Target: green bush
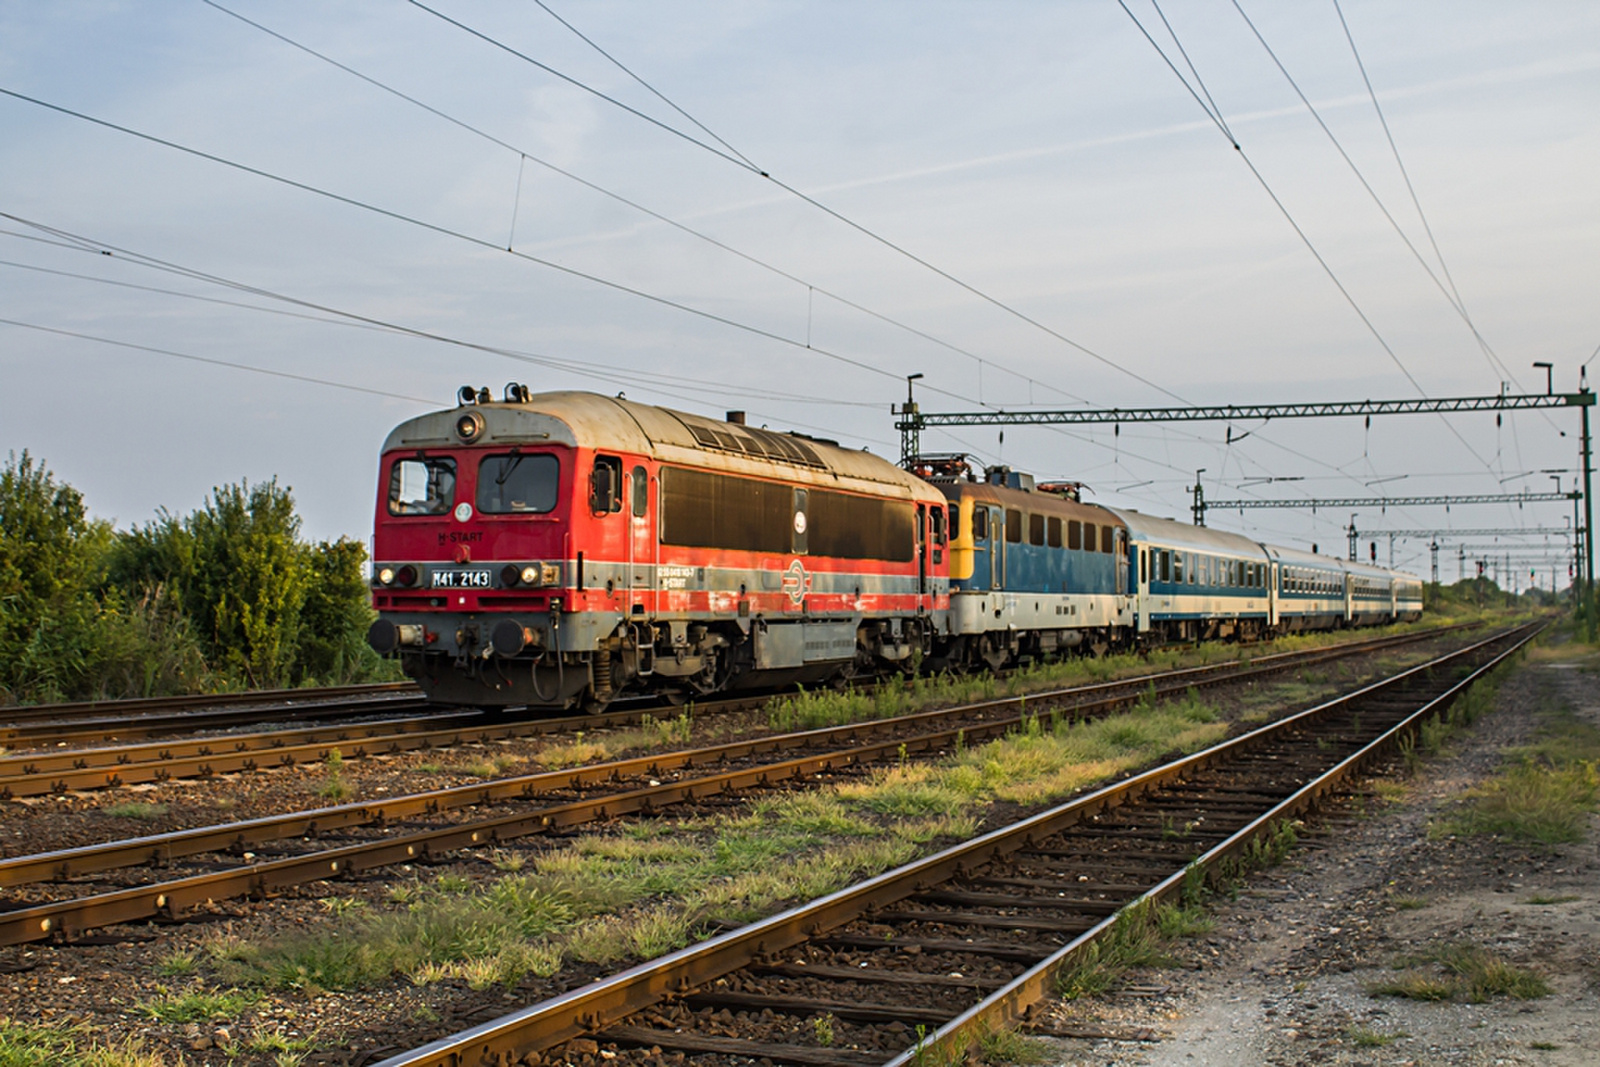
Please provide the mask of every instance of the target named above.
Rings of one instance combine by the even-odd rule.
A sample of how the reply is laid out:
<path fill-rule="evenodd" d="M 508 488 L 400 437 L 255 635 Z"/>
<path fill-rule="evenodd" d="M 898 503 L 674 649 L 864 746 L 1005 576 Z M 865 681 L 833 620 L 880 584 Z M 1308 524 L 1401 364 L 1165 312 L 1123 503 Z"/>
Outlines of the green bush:
<path fill-rule="evenodd" d="M 217 487 L 201 508 L 182 518 L 162 510 L 148 523 L 121 532 L 89 516 L 81 495 L 25 452 L 0 468 L 0 650 L 0 702 L 157 695 L 247 687 L 268 688 L 397 676 L 363 641 L 372 617 L 364 577 L 365 549 L 358 540 L 306 543 L 290 491 L 273 481 Z"/>

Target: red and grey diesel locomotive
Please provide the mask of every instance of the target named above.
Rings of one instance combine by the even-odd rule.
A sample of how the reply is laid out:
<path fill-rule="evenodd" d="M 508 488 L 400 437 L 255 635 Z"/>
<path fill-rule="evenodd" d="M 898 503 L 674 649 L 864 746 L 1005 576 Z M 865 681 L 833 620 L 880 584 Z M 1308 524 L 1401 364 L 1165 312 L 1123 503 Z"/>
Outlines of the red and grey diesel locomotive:
<path fill-rule="evenodd" d="M 936 488 L 878 457 L 808 438 L 586 393 L 530 394 L 513 384 L 502 403 L 464 386 L 458 408 L 409 419 L 391 433 L 383 449 L 374 548 L 374 604 L 380 615 L 368 639 L 379 652 L 394 652 L 432 699 L 462 704 L 602 708 L 620 691 L 649 689 L 684 697 L 750 685 L 809 683 L 907 662 L 929 643 L 950 608 L 944 498 Z"/>
<path fill-rule="evenodd" d="M 1241 536 L 1079 502 L 1073 486 L 1036 486 L 1028 475 L 996 467 L 974 477 L 960 457 L 935 458 L 908 471 L 878 457 L 804 435 L 751 428 L 737 412 L 724 421 L 582 392 L 531 394 L 513 383 L 498 403 L 484 390 L 462 387 L 457 408 L 415 417 L 393 430 L 382 451 L 373 558 L 375 621 L 368 640 L 380 653 L 393 653 L 433 700 L 467 705 L 599 710 L 619 693 L 653 691 L 677 699 L 742 687 L 828 682 L 912 667 L 995 667 L 1087 649 L 1373 624 L 1420 616 L 1422 584 L 1412 575 L 1253 542 Z"/>

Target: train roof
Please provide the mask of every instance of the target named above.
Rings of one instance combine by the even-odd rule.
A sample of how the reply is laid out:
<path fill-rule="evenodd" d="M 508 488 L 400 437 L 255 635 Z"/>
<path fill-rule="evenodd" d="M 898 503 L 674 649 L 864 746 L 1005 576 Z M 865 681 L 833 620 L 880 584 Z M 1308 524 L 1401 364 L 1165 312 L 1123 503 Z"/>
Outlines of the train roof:
<path fill-rule="evenodd" d="M 1262 547 L 1252 540 L 1241 535 L 1206 527 L 1197 527 L 1169 519 L 1147 515 L 1131 508 L 1107 507 L 1105 509 L 1120 518 L 1128 527 L 1133 538 L 1155 541 L 1163 545 L 1204 552 L 1245 557 L 1263 558 Z"/>
<path fill-rule="evenodd" d="M 1335 570 L 1346 570 L 1345 561 L 1338 558 L 1288 547 L 1267 544 L 1263 546 L 1270 556 L 1281 563 Z"/>
<path fill-rule="evenodd" d="M 384 450 L 461 447 L 454 425 L 464 411 L 478 412 L 485 421 L 481 435 L 472 442 L 473 447 L 563 445 L 649 455 L 660 461 L 702 467 L 711 465 L 727 472 L 851 488 L 919 499 L 940 499 L 931 486 L 882 457 L 797 434 L 777 432 L 588 392 L 572 391 L 534 394 L 525 402 L 491 402 L 460 406 L 420 415 L 396 426 L 385 441 Z"/>
<path fill-rule="evenodd" d="M 1000 506 L 1017 508 L 1102 524 L 1122 524 L 1120 517 L 1101 505 L 1072 500 L 1054 493 L 1035 489 L 1019 489 L 987 482 L 963 480 L 956 481 L 934 480 L 933 484 L 951 501 L 965 497 Z"/>

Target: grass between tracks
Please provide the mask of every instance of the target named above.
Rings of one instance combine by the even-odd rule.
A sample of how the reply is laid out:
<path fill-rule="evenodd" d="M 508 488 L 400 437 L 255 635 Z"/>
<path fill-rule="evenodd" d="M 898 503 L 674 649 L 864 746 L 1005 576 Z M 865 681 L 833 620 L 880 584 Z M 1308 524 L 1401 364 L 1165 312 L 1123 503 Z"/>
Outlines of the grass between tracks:
<path fill-rule="evenodd" d="M 835 889 L 974 833 L 992 803 L 1042 805 L 1173 752 L 1197 751 L 1227 732 L 1213 710 L 1192 693 L 1187 698 L 1092 721 L 1032 719 L 1008 737 L 960 750 L 934 765 L 902 761 L 858 782 L 755 800 L 737 814 L 640 822 L 579 838 L 566 847 L 539 855 L 524 869 L 492 877 L 454 873 L 406 884 L 392 893 L 390 908 L 334 910 L 314 933 L 259 943 L 220 938 L 210 945 L 206 969 L 214 979 L 239 986 L 317 991 L 375 985 L 401 976 L 419 984 L 452 979 L 477 988 L 555 974 L 567 962 L 604 965 L 659 956 L 726 924 L 744 922 Z M 503 853 L 481 857 L 502 872 L 509 868 Z"/>
<path fill-rule="evenodd" d="M 1118 680 L 1156 672 L 1228 661 L 1241 651 L 1235 646 L 1208 642 L 1200 645 L 1157 649 L 1145 655 L 1126 653 L 1099 657 L 1075 656 L 1059 662 L 1034 664 L 1001 678 L 990 675 L 958 676 L 920 676 L 902 685 L 883 685 L 870 690 L 814 690 L 775 700 L 769 705 L 769 726 L 782 731 L 819 728 L 866 720 L 887 718 L 945 705 L 1006 698 L 1058 688 Z M 1245 662 L 1264 655 L 1312 649 L 1349 642 L 1350 633 L 1289 635 L 1245 650 L 1238 658 Z M 1362 637 L 1381 637 L 1430 629 L 1470 619 L 1454 616 L 1363 631 Z M 1310 688 L 1326 680 L 1326 676 L 1309 669 L 1300 678 Z"/>
<path fill-rule="evenodd" d="M 143 1051 L 136 1042 L 109 1044 L 95 1040 L 87 1030 L 78 1028 L 50 1028 L 21 1024 L 8 1019 L 0 1019 L 0 1067 L 161 1067 L 163 1061 L 161 1057 Z"/>

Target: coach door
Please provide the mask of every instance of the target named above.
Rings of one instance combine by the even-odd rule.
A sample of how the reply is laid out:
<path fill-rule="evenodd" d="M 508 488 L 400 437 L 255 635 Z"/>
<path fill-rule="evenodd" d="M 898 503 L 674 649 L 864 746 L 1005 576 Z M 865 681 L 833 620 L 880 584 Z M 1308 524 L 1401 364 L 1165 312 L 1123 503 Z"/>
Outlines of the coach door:
<path fill-rule="evenodd" d="M 1148 632 L 1150 628 L 1149 592 L 1151 556 L 1148 546 L 1134 546 L 1138 556 L 1136 612 L 1137 632 L 1141 633 Z"/>
<path fill-rule="evenodd" d="M 645 467 L 636 464 L 630 473 L 628 511 L 629 519 L 628 560 L 629 584 L 629 615 L 645 615 L 655 606 L 646 603 L 655 588 L 656 565 L 658 561 L 659 542 L 649 517 L 649 476 Z"/>
<path fill-rule="evenodd" d="M 924 599 L 928 594 L 928 547 L 927 524 L 927 505 L 919 503 L 916 507 L 915 528 L 916 551 L 918 571 L 918 602 L 917 609 L 920 613 L 925 608 Z"/>

